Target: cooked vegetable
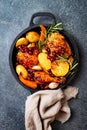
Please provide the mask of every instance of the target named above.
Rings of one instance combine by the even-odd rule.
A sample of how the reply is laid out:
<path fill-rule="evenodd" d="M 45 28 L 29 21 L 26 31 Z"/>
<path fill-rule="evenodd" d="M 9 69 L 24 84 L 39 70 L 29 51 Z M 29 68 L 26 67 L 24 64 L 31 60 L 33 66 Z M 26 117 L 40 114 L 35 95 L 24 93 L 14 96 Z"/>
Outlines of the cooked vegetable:
<path fill-rule="evenodd" d="M 51 61 L 47 58 L 47 54 L 45 53 L 39 53 L 38 58 L 40 64 L 43 69 L 48 70 L 51 68 Z"/>
<path fill-rule="evenodd" d="M 17 65 L 16 67 L 16 71 L 19 76 L 21 74 L 23 77 L 24 78 L 26 79 L 28 76 L 28 72 L 23 65 Z"/>
<path fill-rule="evenodd" d="M 58 64 L 54 63 L 52 64 L 52 68 L 51 69 L 52 73 L 56 76 L 65 76 L 69 71 L 69 63 L 66 61 L 60 62 L 62 61 L 58 62 L 56 63 Z"/>
<path fill-rule="evenodd" d="M 40 25 L 41 31 L 40 37 L 39 41 L 42 42 L 45 40 L 46 36 L 46 29 L 42 24 Z"/>
<path fill-rule="evenodd" d="M 71 55 L 69 58 L 69 62 L 72 64 L 74 60 L 74 59 Z"/>
<path fill-rule="evenodd" d="M 26 38 L 22 37 L 23 38 L 18 39 L 16 43 L 16 47 L 20 46 L 21 45 L 27 45 L 28 44 L 28 40 Z"/>
<path fill-rule="evenodd" d="M 24 58 L 24 53 L 23 53 L 20 51 L 18 52 L 16 58 L 17 56 L 17 60 L 23 60 Z"/>
<path fill-rule="evenodd" d="M 29 81 L 29 80 L 23 78 L 21 74 L 19 76 L 20 81 L 25 85 L 30 88 L 34 89 L 37 88 L 37 83 L 33 81 Z"/>
<path fill-rule="evenodd" d="M 26 35 L 26 40 L 27 38 L 29 42 L 35 42 L 39 41 L 39 34 L 37 32 L 31 31 L 32 32 L 28 32 Z"/>

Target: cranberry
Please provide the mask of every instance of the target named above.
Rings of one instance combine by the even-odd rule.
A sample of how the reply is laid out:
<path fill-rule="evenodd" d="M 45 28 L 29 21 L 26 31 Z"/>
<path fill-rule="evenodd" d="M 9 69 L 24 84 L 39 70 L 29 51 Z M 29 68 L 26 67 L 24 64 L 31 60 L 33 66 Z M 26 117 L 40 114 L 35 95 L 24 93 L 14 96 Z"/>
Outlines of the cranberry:
<path fill-rule="evenodd" d="M 19 60 L 19 64 L 23 64 L 23 61 L 21 60 Z"/>
<path fill-rule="evenodd" d="M 52 56 L 48 55 L 47 57 L 50 61 L 52 58 Z"/>
<path fill-rule="evenodd" d="M 27 52 L 28 52 L 28 48 L 25 48 L 24 51 Z"/>
<path fill-rule="evenodd" d="M 27 47 L 26 45 L 22 45 L 22 47 L 24 50 L 28 48 Z"/>
<path fill-rule="evenodd" d="M 33 52 L 29 50 L 28 53 L 31 55 L 33 55 Z"/>
<path fill-rule="evenodd" d="M 24 51 L 22 47 L 20 47 L 19 50 L 20 51 L 24 53 Z"/>
<path fill-rule="evenodd" d="M 22 47 L 19 45 L 18 48 L 19 49 Z"/>
<path fill-rule="evenodd" d="M 34 55 L 36 55 L 37 56 L 39 52 L 38 49 L 35 49 L 34 51 Z"/>
<path fill-rule="evenodd" d="M 34 74 L 33 73 L 29 73 L 28 76 L 31 81 L 35 80 L 34 79 Z"/>
<path fill-rule="evenodd" d="M 20 63 L 16 62 L 16 66 Z"/>
<path fill-rule="evenodd" d="M 29 72 L 32 73 L 33 71 L 33 69 L 29 69 Z"/>
<path fill-rule="evenodd" d="M 57 50 L 59 49 L 55 50 L 55 53 L 58 54 L 59 50 Z"/>
<path fill-rule="evenodd" d="M 29 75 L 27 79 L 30 80 L 30 79 Z"/>
<path fill-rule="evenodd" d="M 63 49 L 61 52 L 62 56 L 64 53 Z"/>
<path fill-rule="evenodd" d="M 25 64 L 22 65 L 27 69 L 28 69 L 28 66 Z"/>
<path fill-rule="evenodd" d="M 63 51 L 59 51 L 59 54 L 60 56 L 64 55 L 65 52 Z"/>
<path fill-rule="evenodd" d="M 54 58 L 52 56 L 50 60 L 51 60 L 52 63 L 54 60 Z"/>
<path fill-rule="evenodd" d="M 27 46 L 25 45 L 20 45 L 22 46 L 18 46 L 19 51 L 23 52 L 23 53 L 27 51 Z"/>
<path fill-rule="evenodd" d="M 46 47 L 46 50 L 49 54 L 50 52 L 50 48 L 48 47 Z"/>
<path fill-rule="evenodd" d="M 47 56 L 47 57 L 52 63 L 55 59 L 55 58 L 51 56 Z"/>
<path fill-rule="evenodd" d="M 34 74 L 32 72 L 30 75 L 30 78 L 33 78 Z"/>
<path fill-rule="evenodd" d="M 34 79 L 32 78 L 29 79 L 32 81 L 34 81 Z"/>
<path fill-rule="evenodd" d="M 49 70 L 49 75 L 53 77 L 54 77 L 53 72 L 52 74 L 51 70 Z"/>
<path fill-rule="evenodd" d="M 57 54 L 56 51 L 53 51 L 52 54 L 54 56 L 58 55 Z"/>

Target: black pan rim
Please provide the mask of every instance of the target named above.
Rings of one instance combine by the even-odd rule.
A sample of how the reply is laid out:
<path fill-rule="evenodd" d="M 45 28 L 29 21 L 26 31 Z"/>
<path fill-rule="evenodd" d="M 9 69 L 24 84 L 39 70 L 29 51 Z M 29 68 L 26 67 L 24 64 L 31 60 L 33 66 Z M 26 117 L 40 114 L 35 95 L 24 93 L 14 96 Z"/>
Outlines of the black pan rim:
<path fill-rule="evenodd" d="M 29 27 L 25 29 L 20 33 L 19 33 L 15 39 L 14 40 L 11 46 L 9 54 L 9 63 L 11 70 L 12 73 L 17 81 L 24 87 L 32 92 L 40 91 L 38 90 L 40 89 L 34 89 L 36 90 L 26 87 L 28 86 L 26 86 L 20 81 L 19 80 L 14 68 L 13 65 L 12 59 L 15 46 L 15 44 L 17 40 L 28 32 L 32 30 L 37 30 L 38 32 L 39 27 L 38 23 L 37 25 L 34 25 Z M 57 89 L 59 88 L 63 88 L 67 86 L 74 78 L 76 75 L 78 71 L 79 65 L 79 53 L 77 45 L 74 40 L 75 39 L 72 39 L 68 36 L 66 31 L 64 30 L 59 32 L 62 33 L 69 42 L 69 44 L 72 44 L 69 46 L 72 46 L 71 49 L 73 48 L 74 50 L 74 54 L 75 52 L 78 61 L 78 65 L 76 69 L 75 74 L 68 79 L 67 80 L 65 83 L 65 84 L 59 86 Z M 50 24 L 46 24 L 44 25 L 46 28 L 50 26 Z"/>

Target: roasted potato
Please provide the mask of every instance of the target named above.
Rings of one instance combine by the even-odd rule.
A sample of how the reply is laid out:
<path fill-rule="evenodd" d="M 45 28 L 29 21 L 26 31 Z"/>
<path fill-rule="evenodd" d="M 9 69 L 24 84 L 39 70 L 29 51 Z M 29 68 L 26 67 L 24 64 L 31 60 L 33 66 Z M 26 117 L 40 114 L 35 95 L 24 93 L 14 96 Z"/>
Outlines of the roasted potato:
<path fill-rule="evenodd" d="M 51 61 L 47 58 L 47 54 L 42 52 L 43 53 L 39 53 L 38 58 L 40 64 L 43 69 L 48 70 L 51 68 Z"/>
<path fill-rule="evenodd" d="M 16 43 L 16 47 L 18 47 L 20 45 L 27 45 L 28 44 L 28 40 L 26 38 L 22 37 L 23 38 L 18 39 Z"/>
<path fill-rule="evenodd" d="M 28 32 L 26 35 L 26 39 L 28 39 L 28 41 L 32 43 L 32 42 L 36 42 L 39 41 L 39 34 L 37 32 L 31 31 L 32 32 Z"/>

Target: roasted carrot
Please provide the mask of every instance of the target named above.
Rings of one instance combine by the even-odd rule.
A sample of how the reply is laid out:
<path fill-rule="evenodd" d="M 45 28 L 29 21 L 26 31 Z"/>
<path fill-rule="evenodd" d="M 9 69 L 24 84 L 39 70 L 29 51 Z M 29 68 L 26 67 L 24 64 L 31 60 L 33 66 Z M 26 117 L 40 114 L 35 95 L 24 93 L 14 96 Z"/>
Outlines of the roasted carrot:
<path fill-rule="evenodd" d="M 21 74 L 19 76 L 20 81 L 25 85 L 30 88 L 34 89 L 37 88 L 37 83 L 33 81 L 29 81 L 29 80 L 23 78 Z"/>
<path fill-rule="evenodd" d="M 72 64 L 74 60 L 74 59 L 71 55 L 69 58 L 69 60 Z"/>
<path fill-rule="evenodd" d="M 46 36 L 46 30 L 45 26 L 44 26 L 41 24 L 40 23 L 41 32 L 40 36 L 39 41 L 42 42 L 45 40 Z"/>

